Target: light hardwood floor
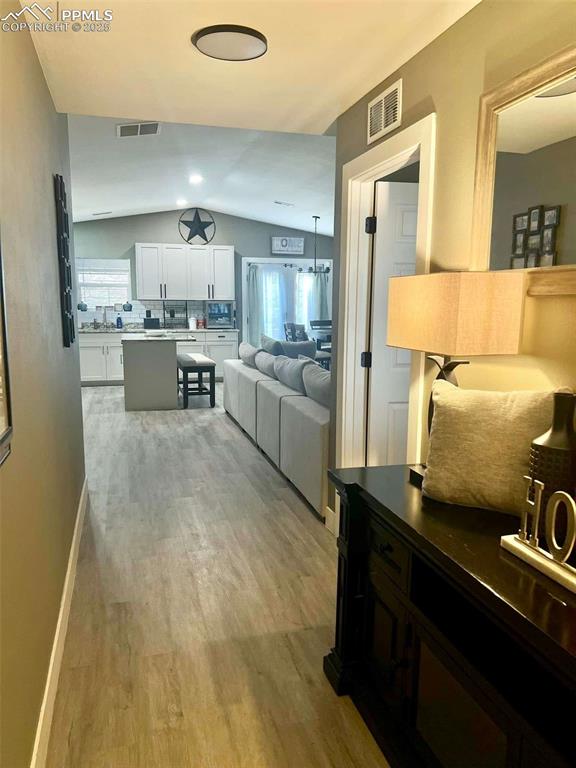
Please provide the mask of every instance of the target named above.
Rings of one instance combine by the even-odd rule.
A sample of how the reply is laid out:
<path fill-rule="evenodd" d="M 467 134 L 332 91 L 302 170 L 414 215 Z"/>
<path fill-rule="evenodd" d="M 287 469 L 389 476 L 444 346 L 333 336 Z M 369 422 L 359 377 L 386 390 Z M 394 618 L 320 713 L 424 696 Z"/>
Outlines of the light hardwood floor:
<path fill-rule="evenodd" d="M 188 412 L 125 413 L 122 387 L 83 389 L 86 451 L 90 506 L 85 525 L 47 763 L 50 768 L 385 768 L 385 761 L 349 699 L 336 697 L 322 672 L 322 658 L 333 643 L 337 543 L 275 469 L 222 410 L 220 395 L 214 412 L 195 397 Z"/>

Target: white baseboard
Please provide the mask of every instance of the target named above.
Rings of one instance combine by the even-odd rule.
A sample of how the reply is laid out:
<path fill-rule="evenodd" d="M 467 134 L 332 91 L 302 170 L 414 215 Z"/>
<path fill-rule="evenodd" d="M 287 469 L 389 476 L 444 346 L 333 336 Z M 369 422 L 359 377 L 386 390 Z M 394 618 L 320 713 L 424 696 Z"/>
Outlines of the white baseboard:
<path fill-rule="evenodd" d="M 52 649 L 43 699 L 39 716 L 32 758 L 30 768 L 44 768 L 46 760 L 57 689 L 72 598 L 73 593 L 80 542 L 88 499 L 87 483 L 85 478 L 78 506 L 74 530 L 69 555 L 66 575 L 62 593 L 59 614 Z"/>
<path fill-rule="evenodd" d="M 334 536 L 338 536 L 339 532 L 339 499 L 337 496 L 335 506 L 337 510 L 334 510 L 328 506 L 325 507 L 325 526 Z"/>

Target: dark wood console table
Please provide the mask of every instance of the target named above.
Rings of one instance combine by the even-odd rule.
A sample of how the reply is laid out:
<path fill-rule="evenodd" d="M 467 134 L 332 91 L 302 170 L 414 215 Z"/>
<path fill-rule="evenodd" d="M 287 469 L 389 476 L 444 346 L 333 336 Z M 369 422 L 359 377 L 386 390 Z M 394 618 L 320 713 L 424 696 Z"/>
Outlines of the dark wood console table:
<path fill-rule="evenodd" d="M 516 531 L 518 522 L 508 515 L 433 502 L 408 482 L 408 467 L 379 467 L 329 471 L 341 499 L 337 612 L 335 646 L 324 661 L 324 671 L 337 693 L 350 695 L 393 767 L 426 766 L 449 768 L 567 768 L 576 766 L 576 597 L 499 547 L 500 536 Z"/>

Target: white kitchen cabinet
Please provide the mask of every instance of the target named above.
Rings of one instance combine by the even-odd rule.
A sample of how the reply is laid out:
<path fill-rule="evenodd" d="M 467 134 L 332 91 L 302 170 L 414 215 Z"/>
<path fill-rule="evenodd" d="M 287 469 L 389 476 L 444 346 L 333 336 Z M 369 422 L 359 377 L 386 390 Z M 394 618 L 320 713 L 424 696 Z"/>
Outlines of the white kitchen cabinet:
<path fill-rule="evenodd" d="M 120 338 L 122 334 L 102 333 L 96 334 L 80 334 L 79 343 L 81 382 L 90 382 L 122 381 L 124 377 L 123 368 L 123 351 Z"/>
<path fill-rule="evenodd" d="M 164 244 L 162 250 L 162 268 L 163 298 L 168 300 L 172 299 L 177 300 L 184 300 L 190 298 L 188 294 L 188 274 L 189 250 L 190 246 L 184 245 L 174 245 Z"/>
<path fill-rule="evenodd" d="M 163 250 L 162 244 L 135 243 L 136 263 L 136 274 L 137 298 L 142 300 L 159 299 L 163 298 L 163 276 L 162 272 Z"/>
<path fill-rule="evenodd" d="M 121 381 L 124 379 L 123 360 L 123 348 L 121 342 L 120 343 L 107 345 L 106 350 L 106 359 L 107 381 Z"/>
<path fill-rule="evenodd" d="M 206 345 L 206 355 L 212 359 L 216 362 L 215 376 L 219 377 L 223 375 L 223 361 L 229 359 L 238 359 L 238 343 L 237 342 L 208 342 Z"/>
<path fill-rule="evenodd" d="M 210 253 L 210 247 L 201 245 L 192 245 L 187 247 L 189 248 L 189 254 L 187 265 L 188 299 L 202 301 L 209 299 L 211 293 L 212 259 Z"/>
<path fill-rule="evenodd" d="M 91 382 L 106 381 L 106 347 L 102 344 L 80 344 L 79 352 L 80 356 L 81 382 Z"/>
<path fill-rule="evenodd" d="M 215 300 L 234 300 L 235 296 L 234 246 L 212 246 L 212 294 L 211 298 Z"/>
<path fill-rule="evenodd" d="M 203 341 L 201 342 L 177 342 L 177 354 L 194 354 L 196 353 L 201 354 L 205 354 L 205 345 Z"/>
<path fill-rule="evenodd" d="M 196 300 L 235 300 L 235 290 L 234 246 L 222 245 L 151 244 L 135 243 L 137 298 L 141 300 L 159 299 Z"/>

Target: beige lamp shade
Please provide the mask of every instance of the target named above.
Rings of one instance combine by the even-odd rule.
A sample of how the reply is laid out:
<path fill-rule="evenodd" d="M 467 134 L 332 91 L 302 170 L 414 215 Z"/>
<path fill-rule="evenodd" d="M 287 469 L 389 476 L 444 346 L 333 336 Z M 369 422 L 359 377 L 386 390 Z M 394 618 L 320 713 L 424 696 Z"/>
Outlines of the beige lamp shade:
<path fill-rule="evenodd" d="M 389 278 L 387 345 L 448 356 L 501 355 L 519 354 L 521 340 L 524 302 L 526 291 L 524 271 L 518 270 L 487 272 L 451 272 Z"/>

